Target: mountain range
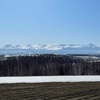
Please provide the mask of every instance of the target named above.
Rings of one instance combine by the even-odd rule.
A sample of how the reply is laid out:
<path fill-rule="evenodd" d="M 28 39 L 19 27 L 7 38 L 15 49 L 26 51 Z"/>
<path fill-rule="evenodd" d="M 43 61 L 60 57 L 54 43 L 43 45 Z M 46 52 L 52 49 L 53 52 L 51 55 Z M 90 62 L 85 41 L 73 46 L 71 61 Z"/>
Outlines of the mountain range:
<path fill-rule="evenodd" d="M 10 44 L 7 44 L 0 48 L 0 54 L 32 54 L 36 53 L 34 54 L 38 53 L 41 54 L 45 53 L 64 54 L 99 54 L 100 52 L 100 47 L 97 46 L 91 43 L 89 44 L 83 45 L 85 44 L 61 44 L 55 43 L 53 44 L 47 44 L 49 45 L 43 44 L 27 45 L 16 45 L 14 46 Z"/>

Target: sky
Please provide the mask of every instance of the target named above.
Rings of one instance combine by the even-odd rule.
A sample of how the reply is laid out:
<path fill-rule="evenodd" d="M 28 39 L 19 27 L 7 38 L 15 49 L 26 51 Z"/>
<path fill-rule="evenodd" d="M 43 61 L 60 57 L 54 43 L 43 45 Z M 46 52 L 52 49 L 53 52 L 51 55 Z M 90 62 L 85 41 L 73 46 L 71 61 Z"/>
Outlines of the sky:
<path fill-rule="evenodd" d="M 10 44 L 14 45 L 21 44 L 39 44 L 37 43 L 46 44 L 58 43 L 65 44 L 87 44 L 92 43 L 98 46 L 100 46 L 100 0 L 0 0 L 0 46 L 2 46 L 6 44 Z"/>

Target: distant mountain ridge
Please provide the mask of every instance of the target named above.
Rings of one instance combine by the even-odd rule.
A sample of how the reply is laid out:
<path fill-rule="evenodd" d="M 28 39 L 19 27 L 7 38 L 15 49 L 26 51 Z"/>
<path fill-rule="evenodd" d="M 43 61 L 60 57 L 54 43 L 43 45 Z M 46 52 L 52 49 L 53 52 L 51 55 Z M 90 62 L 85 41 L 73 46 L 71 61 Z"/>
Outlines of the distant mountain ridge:
<path fill-rule="evenodd" d="M 76 54 L 74 53 L 78 54 L 82 53 L 80 54 L 99 54 L 100 52 L 100 47 L 97 46 L 91 43 L 89 44 L 83 45 L 85 44 L 61 44 L 55 43 L 53 44 L 49 44 L 45 45 L 47 44 L 43 44 L 27 45 L 16 45 L 14 46 L 10 44 L 7 44 L 0 48 L 0 54 L 32 54 L 37 53 L 41 54 L 45 53 L 64 54 Z"/>
<path fill-rule="evenodd" d="M 14 46 L 10 44 L 7 44 L 0 48 L 3 49 L 35 49 L 35 50 L 39 49 L 52 50 L 59 50 L 67 48 L 99 48 L 97 46 L 91 43 L 86 45 L 80 44 L 63 44 L 53 43 L 55 44 L 50 44 L 46 45 L 42 44 L 28 45 L 16 45 Z"/>

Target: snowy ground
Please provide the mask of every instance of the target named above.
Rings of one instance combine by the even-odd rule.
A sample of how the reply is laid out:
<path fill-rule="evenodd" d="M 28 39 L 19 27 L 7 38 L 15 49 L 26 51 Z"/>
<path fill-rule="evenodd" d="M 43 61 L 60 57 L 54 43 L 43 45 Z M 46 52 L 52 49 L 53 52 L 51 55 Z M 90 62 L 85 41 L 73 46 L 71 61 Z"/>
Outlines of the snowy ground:
<path fill-rule="evenodd" d="M 98 75 L 99 76 L 96 75 L 94 76 L 34 76 L 20 77 L 0 77 L 0 83 L 35 83 L 50 82 L 98 82 L 99 81 L 100 83 L 100 76 Z"/>

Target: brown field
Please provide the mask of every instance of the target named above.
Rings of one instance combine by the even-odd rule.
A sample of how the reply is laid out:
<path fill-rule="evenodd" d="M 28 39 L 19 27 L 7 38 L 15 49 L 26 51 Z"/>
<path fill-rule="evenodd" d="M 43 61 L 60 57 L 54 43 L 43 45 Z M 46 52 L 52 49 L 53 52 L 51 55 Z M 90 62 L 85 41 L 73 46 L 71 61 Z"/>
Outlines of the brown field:
<path fill-rule="evenodd" d="M 100 82 L 75 82 L 77 83 L 73 82 L 75 83 L 28 83 L 12 84 L 0 84 L 0 100 L 100 100 Z"/>

